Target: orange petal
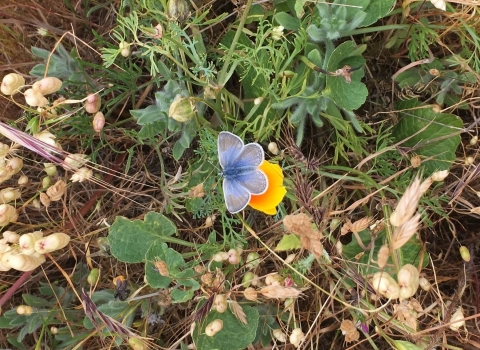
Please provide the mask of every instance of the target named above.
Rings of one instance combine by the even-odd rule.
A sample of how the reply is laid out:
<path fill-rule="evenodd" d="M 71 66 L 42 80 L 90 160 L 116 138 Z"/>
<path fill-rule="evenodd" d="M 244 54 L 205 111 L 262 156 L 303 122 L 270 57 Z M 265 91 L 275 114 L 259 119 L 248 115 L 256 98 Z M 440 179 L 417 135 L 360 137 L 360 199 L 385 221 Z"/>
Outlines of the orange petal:
<path fill-rule="evenodd" d="M 263 212 L 270 215 L 273 215 L 277 213 L 276 207 L 283 199 L 287 191 L 283 183 L 284 176 L 281 168 L 278 164 L 274 164 L 267 161 L 264 161 L 259 167 L 266 175 L 268 179 L 268 187 L 266 192 L 261 195 L 252 195 L 249 204 L 252 208 Z"/>

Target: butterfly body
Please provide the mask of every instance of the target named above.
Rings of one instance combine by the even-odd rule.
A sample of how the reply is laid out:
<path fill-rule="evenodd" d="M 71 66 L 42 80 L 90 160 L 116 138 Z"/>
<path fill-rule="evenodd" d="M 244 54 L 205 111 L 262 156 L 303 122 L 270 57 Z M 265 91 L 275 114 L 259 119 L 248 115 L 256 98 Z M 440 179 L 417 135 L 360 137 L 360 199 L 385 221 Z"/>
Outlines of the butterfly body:
<path fill-rule="evenodd" d="M 219 133 L 218 142 L 218 150 L 219 160 L 224 177 L 223 186 L 224 195 L 227 208 L 230 213 L 236 213 L 244 209 L 248 204 L 252 195 L 259 195 L 265 193 L 268 187 L 268 179 L 265 174 L 258 168 L 264 160 L 264 152 L 261 146 L 257 143 L 251 143 L 244 145 L 243 141 L 237 136 L 229 132 L 223 132 Z"/>

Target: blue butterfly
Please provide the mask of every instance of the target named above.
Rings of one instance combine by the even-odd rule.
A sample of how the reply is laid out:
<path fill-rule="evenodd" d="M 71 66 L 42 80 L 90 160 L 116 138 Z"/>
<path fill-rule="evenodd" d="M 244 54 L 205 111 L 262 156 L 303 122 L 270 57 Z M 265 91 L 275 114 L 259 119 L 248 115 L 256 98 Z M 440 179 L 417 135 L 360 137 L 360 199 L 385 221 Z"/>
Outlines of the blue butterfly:
<path fill-rule="evenodd" d="M 222 131 L 219 135 L 218 140 L 218 151 L 219 161 L 223 171 L 223 189 L 226 206 L 228 211 L 233 214 L 241 211 L 247 206 L 250 201 L 252 194 L 257 195 L 265 193 L 268 187 L 268 179 L 264 172 L 258 169 L 260 165 L 264 160 L 264 152 L 261 146 L 257 143 L 250 143 L 246 145 L 239 137 L 229 132 Z"/>

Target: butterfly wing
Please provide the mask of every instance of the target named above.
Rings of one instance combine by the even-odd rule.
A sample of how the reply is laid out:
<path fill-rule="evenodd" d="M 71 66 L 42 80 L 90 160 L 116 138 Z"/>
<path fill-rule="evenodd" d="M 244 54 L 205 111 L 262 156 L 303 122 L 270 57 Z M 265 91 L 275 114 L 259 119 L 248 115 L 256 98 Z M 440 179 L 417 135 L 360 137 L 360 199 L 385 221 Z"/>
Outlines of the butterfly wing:
<path fill-rule="evenodd" d="M 238 169 L 241 168 L 255 168 L 259 166 L 264 160 L 264 152 L 261 146 L 257 143 L 250 143 L 245 145 L 235 160 L 233 166 Z"/>
<path fill-rule="evenodd" d="M 243 210 L 248 204 L 251 198 L 251 195 L 248 189 L 239 184 L 235 179 L 230 179 L 224 178 L 223 183 L 223 188 L 225 201 L 227 209 L 230 213 L 234 214 Z"/>
<path fill-rule="evenodd" d="M 244 147 L 243 141 L 237 136 L 229 132 L 221 131 L 218 137 L 218 152 L 219 160 L 221 167 L 225 170 L 230 168 L 234 165 L 235 161 L 242 151 Z"/>

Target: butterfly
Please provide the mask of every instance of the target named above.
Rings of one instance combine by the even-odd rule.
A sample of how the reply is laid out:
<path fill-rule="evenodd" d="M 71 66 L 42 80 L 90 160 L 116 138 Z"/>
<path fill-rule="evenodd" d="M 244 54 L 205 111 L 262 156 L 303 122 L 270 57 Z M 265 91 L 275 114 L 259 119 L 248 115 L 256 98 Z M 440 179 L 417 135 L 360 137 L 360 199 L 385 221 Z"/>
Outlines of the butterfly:
<path fill-rule="evenodd" d="M 249 203 L 252 195 L 259 195 L 265 193 L 268 187 L 268 179 L 265 173 L 259 169 L 260 164 L 264 161 L 264 152 L 261 146 L 257 143 L 250 143 L 245 145 L 241 138 L 229 132 L 221 131 L 218 137 L 218 152 L 219 160 L 223 175 L 223 189 L 226 206 L 228 211 L 233 214 L 242 211 Z"/>

